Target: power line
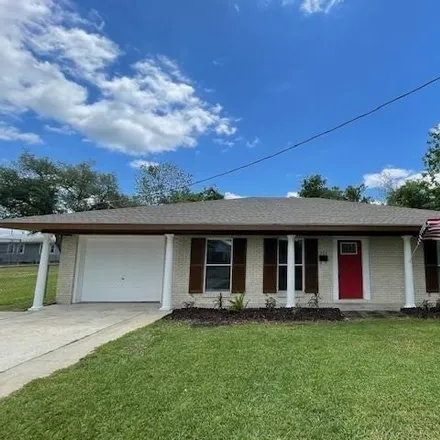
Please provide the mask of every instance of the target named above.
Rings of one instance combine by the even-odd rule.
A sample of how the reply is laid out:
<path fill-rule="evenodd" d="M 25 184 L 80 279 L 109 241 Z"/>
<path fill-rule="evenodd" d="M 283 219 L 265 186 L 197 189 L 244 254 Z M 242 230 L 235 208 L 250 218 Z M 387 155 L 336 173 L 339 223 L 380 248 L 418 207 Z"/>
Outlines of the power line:
<path fill-rule="evenodd" d="M 342 123 L 324 131 L 314 135 L 300 142 L 271 154 L 231 169 L 191 183 L 190 187 L 199 184 L 221 177 L 228 175 L 260 163 L 278 156 L 301 146 L 340 129 L 357 121 L 367 117 L 395 103 L 396 102 L 406 98 L 440 81 L 440 76 L 439 76 L 413 89 L 390 100 L 378 106 L 373 109 L 359 115 Z"/>

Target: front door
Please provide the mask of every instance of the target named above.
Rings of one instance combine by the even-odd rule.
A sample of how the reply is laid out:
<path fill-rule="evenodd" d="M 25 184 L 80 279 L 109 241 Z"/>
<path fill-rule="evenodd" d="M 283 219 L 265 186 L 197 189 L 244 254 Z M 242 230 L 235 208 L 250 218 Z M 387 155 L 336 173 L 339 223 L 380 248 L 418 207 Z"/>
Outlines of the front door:
<path fill-rule="evenodd" d="M 362 241 L 338 241 L 338 255 L 339 277 L 339 299 L 363 299 L 362 259 Z"/>

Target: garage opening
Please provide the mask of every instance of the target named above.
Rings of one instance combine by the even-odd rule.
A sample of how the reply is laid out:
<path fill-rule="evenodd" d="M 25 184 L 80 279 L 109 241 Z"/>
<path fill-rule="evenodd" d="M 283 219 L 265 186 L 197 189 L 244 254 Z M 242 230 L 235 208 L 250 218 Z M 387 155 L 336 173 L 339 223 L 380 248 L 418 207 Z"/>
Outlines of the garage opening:
<path fill-rule="evenodd" d="M 107 236 L 82 236 L 80 240 L 76 296 L 76 302 L 160 302 L 163 282 L 165 240 L 163 236 L 121 236 L 117 237 Z"/>

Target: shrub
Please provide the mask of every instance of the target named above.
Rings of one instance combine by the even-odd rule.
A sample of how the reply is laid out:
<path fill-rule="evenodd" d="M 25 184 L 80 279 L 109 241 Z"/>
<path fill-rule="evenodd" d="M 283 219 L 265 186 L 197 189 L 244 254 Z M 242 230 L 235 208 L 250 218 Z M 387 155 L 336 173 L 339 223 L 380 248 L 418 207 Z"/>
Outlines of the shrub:
<path fill-rule="evenodd" d="M 222 293 L 219 293 L 219 294 L 215 300 L 214 299 L 214 304 L 216 308 L 221 309 L 223 308 L 223 297 Z"/>
<path fill-rule="evenodd" d="M 187 301 L 183 302 L 183 305 L 185 309 L 190 309 L 194 307 L 195 305 L 195 301 Z"/>
<path fill-rule="evenodd" d="M 423 300 L 420 304 L 419 306 L 422 311 L 425 312 L 429 312 L 432 306 L 430 302 L 427 300 Z"/>
<path fill-rule="evenodd" d="M 244 294 L 241 294 L 230 300 L 229 301 L 231 305 L 230 306 L 230 310 L 237 313 L 242 312 L 246 307 L 248 303 L 247 301 L 245 304 L 245 298 Z"/>
<path fill-rule="evenodd" d="M 265 301 L 265 305 L 266 309 L 271 310 L 271 311 L 275 309 L 277 304 L 277 302 L 275 298 L 271 297 L 267 297 Z"/>
<path fill-rule="evenodd" d="M 309 307 L 317 309 L 319 309 L 320 305 L 320 301 L 321 297 L 319 293 L 313 293 L 308 301 Z"/>

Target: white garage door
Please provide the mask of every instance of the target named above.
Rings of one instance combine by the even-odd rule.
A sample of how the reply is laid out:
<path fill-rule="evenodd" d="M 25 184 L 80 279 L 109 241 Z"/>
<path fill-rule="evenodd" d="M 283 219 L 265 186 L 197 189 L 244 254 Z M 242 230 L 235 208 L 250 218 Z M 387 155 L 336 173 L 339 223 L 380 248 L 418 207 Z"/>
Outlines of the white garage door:
<path fill-rule="evenodd" d="M 82 237 L 80 268 L 82 276 L 79 282 L 79 301 L 86 302 L 153 302 L 161 300 L 164 259 L 164 237 Z"/>

